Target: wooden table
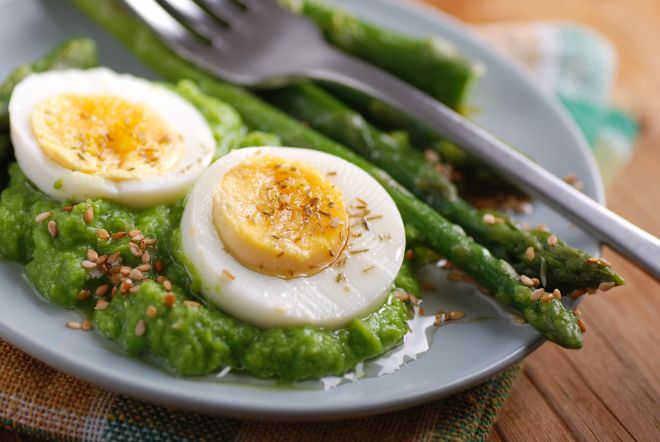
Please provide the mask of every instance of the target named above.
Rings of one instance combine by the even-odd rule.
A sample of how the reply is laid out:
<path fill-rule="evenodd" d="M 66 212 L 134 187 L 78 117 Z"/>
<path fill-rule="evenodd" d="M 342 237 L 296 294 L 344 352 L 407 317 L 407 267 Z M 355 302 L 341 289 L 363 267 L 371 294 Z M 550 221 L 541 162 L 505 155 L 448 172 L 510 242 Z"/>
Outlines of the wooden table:
<path fill-rule="evenodd" d="M 660 289 L 660 285 L 608 249 L 604 254 L 625 277 L 627 285 L 621 289 L 587 298 L 581 306 L 588 327 L 583 350 L 568 351 L 546 344 L 526 360 L 524 372 L 519 379 L 491 437 L 491 441 L 570 440 L 660 440 Z M 510 0 L 425 0 L 469 23 L 541 20 L 571 20 L 591 25 L 614 43 L 619 55 L 620 69 L 615 96 L 617 103 L 637 115 L 641 122 L 643 131 L 633 160 L 617 179 L 607 193 L 609 207 L 655 235 L 660 237 L 660 55 L 660 0 L 555 0 L 551 2 Z"/>
<path fill-rule="evenodd" d="M 519 379 L 491 437 L 491 441 L 570 440 L 625 440 L 660 441 L 660 285 L 611 251 L 604 254 L 626 278 L 628 284 L 623 288 L 586 299 L 581 307 L 589 327 L 585 337 L 585 348 L 579 351 L 567 351 L 547 344 L 527 359 L 524 372 Z M 555 0 L 551 2 L 508 0 L 425 0 L 469 23 L 547 19 L 574 20 L 592 25 L 614 43 L 620 55 L 620 72 L 616 94 L 617 103 L 639 116 L 643 132 L 634 158 L 608 192 L 609 207 L 660 237 L 660 55 L 660 0 Z M 26 441 L 30 439 L 0 430 L 0 440 Z"/>

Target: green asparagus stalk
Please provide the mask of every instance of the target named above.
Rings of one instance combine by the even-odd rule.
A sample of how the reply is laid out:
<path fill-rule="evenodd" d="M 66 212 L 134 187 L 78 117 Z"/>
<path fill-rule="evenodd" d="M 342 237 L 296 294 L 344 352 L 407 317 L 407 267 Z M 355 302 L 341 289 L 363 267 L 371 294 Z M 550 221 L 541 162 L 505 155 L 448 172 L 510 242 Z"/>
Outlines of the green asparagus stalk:
<path fill-rule="evenodd" d="M 343 10 L 330 6 L 319 0 L 283 0 L 282 3 L 290 9 L 310 19 L 322 29 L 328 41 L 346 52 L 377 65 L 429 94 L 454 109 L 463 110 L 471 86 L 483 71 L 483 66 L 467 59 L 459 54 L 451 43 L 436 37 L 426 39 L 412 38 L 364 21 Z M 445 162 L 460 170 L 469 180 L 502 190 L 515 191 L 514 187 L 496 172 L 452 143 L 439 137 L 435 133 L 416 123 L 398 111 L 367 96 L 341 88 L 333 88 L 342 98 L 349 97 L 364 115 L 385 124 L 385 128 L 409 130 L 415 145 L 436 150 Z"/>
<path fill-rule="evenodd" d="M 459 197 L 451 181 L 442 174 L 437 172 L 434 165 L 419 151 L 398 142 L 367 123 L 362 116 L 320 88 L 310 83 L 306 83 L 263 93 L 264 97 L 276 106 L 329 137 L 349 147 L 384 170 L 410 191 L 449 220 L 459 225 L 478 242 L 488 248 L 495 256 L 508 262 L 521 274 L 542 280 L 546 289 L 552 290 L 557 289 L 565 293 L 586 289 L 596 289 L 602 284 L 623 285 L 623 279 L 608 265 L 600 261 L 592 262 L 589 255 L 560 241 L 553 245 L 548 244 L 549 233 L 528 231 L 502 213 L 476 210 Z"/>
<path fill-rule="evenodd" d="M 521 284 L 515 270 L 505 262 L 492 256 L 488 250 L 476 243 L 458 227 L 446 220 L 431 208 L 413 196 L 384 172 L 348 149 L 304 126 L 242 89 L 217 80 L 182 60 L 165 47 L 153 34 L 112 0 L 73 0 L 75 4 L 129 47 L 142 60 L 167 79 L 173 81 L 188 78 L 194 80 L 204 92 L 221 100 L 235 108 L 250 128 L 277 134 L 286 143 L 293 146 L 303 146 L 333 154 L 357 165 L 378 180 L 389 193 L 397 205 L 405 223 L 423 233 L 423 241 L 449 259 L 458 267 L 475 278 L 479 283 L 493 292 L 498 301 L 515 309 L 537 330 L 545 337 L 567 348 L 580 348 L 582 344 L 582 335 L 575 315 L 564 307 L 561 301 L 548 295 L 540 302 L 531 289 Z"/>
<path fill-rule="evenodd" d="M 318 0 L 284 0 L 282 4 L 312 20 L 324 33 L 329 42 L 344 51 L 379 66 L 431 95 L 451 107 L 456 109 L 461 107 L 473 83 L 483 70 L 482 66 L 460 55 L 451 43 L 438 37 L 424 38 L 413 38 L 359 19 L 343 10 L 332 7 Z"/>

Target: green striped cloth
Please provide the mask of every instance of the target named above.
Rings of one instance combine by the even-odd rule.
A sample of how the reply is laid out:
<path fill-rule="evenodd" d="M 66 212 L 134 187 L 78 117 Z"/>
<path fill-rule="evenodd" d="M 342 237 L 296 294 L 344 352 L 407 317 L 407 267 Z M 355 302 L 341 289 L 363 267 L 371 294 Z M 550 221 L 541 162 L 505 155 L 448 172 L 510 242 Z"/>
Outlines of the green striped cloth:
<path fill-rule="evenodd" d="M 219 417 L 212 417 L 152 405 L 108 392 L 53 370 L 0 340 L 0 424 L 10 429 L 47 439 L 103 441 L 162 441 L 177 440 L 246 441 L 332 440 L 343 441 L 380 440 L 427 440 L 482 441 L 488 439 L 501 409 L 520 371 L 520 367 L 514 367 L 476 387 L 450 397 L 411 409 L 369 418 L 326 423 L 281 423 L 251 422 Z M 591 144 L 604 176 L 610 179 L 629 157 L 637 131 L 634 119 L 610 106 L 609 97 L 615 66 L 614 53 L 608 43 L 588 29 L 576 25 L 547 23 L 478 26 L 477 31 L 528 66 L 543 88 L 557 96 L 577 122 Z"/>

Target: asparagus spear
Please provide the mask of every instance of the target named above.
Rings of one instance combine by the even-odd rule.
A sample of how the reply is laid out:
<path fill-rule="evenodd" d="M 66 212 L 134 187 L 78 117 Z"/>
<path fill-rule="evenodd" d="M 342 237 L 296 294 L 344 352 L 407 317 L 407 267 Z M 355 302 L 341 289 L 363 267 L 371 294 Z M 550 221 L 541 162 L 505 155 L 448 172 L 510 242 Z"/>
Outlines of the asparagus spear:
<path fill-rule="evenodd" d="M 551 290 L 558 289 L 566 293 L 589 288 L 596 289 L 602 284 L 623 285 L 623 279 L 608 265 L 600 261 L 592 262 L 589 255 L 560 241 L 553 245 L 548 244 L 549 232 L 531 232 L 523 228 L 503 214 L 491 211 L 478 211 L 459 197 L 451 181 L 436 171 L 434 166 L 422 153 L 396 141 L 367 123 L 361 115 L 313 84 L 307 83 L 263 93 L 264 97 L 278 107 L 328 136 L 346 145 L 384 170 L 405 187 L 449 220 L 463 227 L 469 235 L 485 246 L 497 257 L 508 261 L 521 274 L 542 280 L 546 288 Z"/>
<path fill-rule="evenodd" d="M 361 20 L 343 10 L 332 7 L 319 0 L 283 0 L 282 3 L 290 9 L 309 18 L 322 29 L 328 41 L 342 50 L 377 65 L 420 89 L 425 91 L 450 107 L 461 110 L 471 86 L 484 70 L 482 66 L 461 56 L 450 43 L 439 38 L 422 39 L 409 37 Z M 514 187 L 496 172 L 449 141 L 439 138 L 435 133 L 416 123 L 395 109 L 367 96 L 342 88 L 333 88 L 343 99 L 350 98 L 363 114 L 385 124 L 385 128 L 410 130 L 416 145 L 434 149 L 440 154 L 445 162 L 459 169 L 470 181 L 496 187 L 501 190 L 514 191 Z"/>
<path fill-rule="evenodd" d="M 283 0 L 283 4 L 295 12 L 302 14 L 317 24 L 322 30 L 330 43 L 347 52 L 381 67 L 454 108 L 458 108 L 462 105 L 471 86 L 483 69 L 480 65 L 460 55 L 451 43 L 443 39 L 436 37 L 422 39 L 409 37 L 361 20 L 343 10 L 333 8 L 318 0 Z"/>
<path fill-rule="evenodd" d="M 492 256 L 488 250 L 476 243 L 459 227 L 452 224 L 403 188 L 387 174 L 348 149 L 304 126 L 240 88 L 217 80 L 202 72 L 179 58 L 168 49 L 147 29 L 123 10 L 112 0 L 73 0 L 76 5 L 121 40 L 141 59 L 171 82 L 186 78 L 195 80 L 204 92 L 221 100 L 235 108 L 250 128 L 277 134 L 287 144 L 312 148 L 338 156 L 357 165 L 378 180 L 389 193 L 397 205 L 405 223 L 423 233 L 423 242 L 441 253 L 495 294 L 498 301 L 515 309 L 537 330 L 545 337 L 565 347 L 578 348 L 582 347 L 582 335 L 575 315 L 564 307 L 560 300 L 548 294 L 540 301 L 530 288 L 521 284 L 515 271 L 507 263 Z"/>

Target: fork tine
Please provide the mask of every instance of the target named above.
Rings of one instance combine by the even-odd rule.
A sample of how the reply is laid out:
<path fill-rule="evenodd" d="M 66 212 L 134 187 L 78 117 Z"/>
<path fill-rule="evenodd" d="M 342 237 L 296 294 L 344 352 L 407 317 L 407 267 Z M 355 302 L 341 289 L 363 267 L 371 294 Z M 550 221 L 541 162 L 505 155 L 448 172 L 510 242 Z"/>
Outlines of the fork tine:
<path fill-rule="evenodd" d="M 244 12 L 238 5 L 231 0 L 198 0 L 196 1 L 213 14 L 217 18 L 226 22 L 231 25 L 231 24 L 236 22 Z"/>
<path fill-rule="evenodd" d="M 153 0 L 124 0 L 124 3 L 153 31 L 166 42 L 168 46 L 180 55 L 187 59 L 201 58 L 208 53 L 209 46 L 199 43 L 196 39 L 191 36 L 189 31 L 172 17 L 160 4 Z"/>
<path fill-rule="evenodd" d="M 261 12 L 265 11 L 272 12 L 274 11 L 285 12 L 286 10 L 278 5 L 276 1 L 272 0 L 237 0 L 241 3 L 248 9 L 252 11 L 256 11 Z"/>
<path fill-rule="evenodd" d="M 204 38 L 213 43 L 217 41 L 220 34 L 225 30 L 214 18 L 210 16 L 192 0 L 162 0 L 162 2 L 178 16 L 177 18 L 185 25 Z"/>

